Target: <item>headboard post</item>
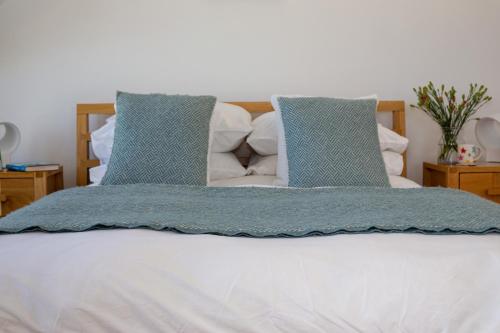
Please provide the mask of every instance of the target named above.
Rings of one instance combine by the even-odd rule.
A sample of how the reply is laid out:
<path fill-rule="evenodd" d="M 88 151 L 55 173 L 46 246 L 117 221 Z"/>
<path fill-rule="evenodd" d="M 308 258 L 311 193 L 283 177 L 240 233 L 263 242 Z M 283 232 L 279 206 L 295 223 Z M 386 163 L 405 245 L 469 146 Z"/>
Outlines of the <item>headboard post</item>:
<path fill-rule="evenodd" d="M 77 107 L 77 186 L 85 186 L 89 184 L 89 169 L 93 167 L 99 166 L 99 160 L 90 160 L 89 149 L 89 143 L 91 139 L 89 124 L 89 115 L 113 115 L 115 112 L 114 103 L 104 103 L 102 104 L 78 104 Z"/>
<path fill-rule="evenodd" d="M 104 104 L 77 104 L 77 186 L 85 186 L 89 184 L 89 169 L 99 165 L 99 160 L 90 160 L 89 151 L 89 143 L 91 139 L 89 125 L 89 115 L 113 115 L 115 112 L 114 104 L 110 103 Z M 402 136 L 406 135 L 405 112 L 405 101 L 379 101 L 377 109 L 378 112 L 392 112 L 393 130 Z M 261 113 L 273 111 L 272 103 L 268 102 L 230 102 L 228 103 L 240 106 L 252 113 Z M 404 166 L 402 175 L 406 176 L 407 173 L 406 154 L 403 154 Z"/>
<path fill-rule="evenodd" d="M 392 123 L 393 130 L 400 135 L 406 137 L 406 130 L 405 107 L 405 101 L 379 101 L 378 111 L 387 112 L 389 111 L 392 112 L 392 119 L 393 125 Z M 404 165 L 402 174 L 403 178 L 407 176 L 407 155 L 406 150 L 403 154 L 403 159 Z"/>
<path fill-rule="evenodd" d="M 89 183 L 88 174 L 88 169 L 84 166 L 89 158 L 89 149 L 88 142 L 85 137 L 89 131 L 89 118 L 88 114 L 83 114 L 77 113 L 77 186 L 84 186 Z"/>

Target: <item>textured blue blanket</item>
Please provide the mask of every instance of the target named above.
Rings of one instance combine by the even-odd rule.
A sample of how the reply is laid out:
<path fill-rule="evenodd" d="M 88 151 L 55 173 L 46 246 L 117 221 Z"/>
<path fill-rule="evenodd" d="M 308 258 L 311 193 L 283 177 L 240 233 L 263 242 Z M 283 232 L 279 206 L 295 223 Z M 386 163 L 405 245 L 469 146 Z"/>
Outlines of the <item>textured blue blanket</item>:
<path fill-rule="evenodd" d="M 412 189 L 397 189 L 366 187 L 348 187 L 312 189 L 264 188 L 214 188 L 206 187 L 139 184 L 75 188 L 55 193 L 0 220 L 0 233 L 15 233 L 25 231 L 82 231 L 99 228 L 148 228 L 156 230 L 167 230 L 193 234 L 213 234 L 231 236 L 270 237 L 295 237 L 344 233 L 389 232 L 416 232 L 438 234 L 451 234 L 460 233 L 479 234 L 500 232 L 500 206 L 467 193 L 451 190 L 434 188 Z"/>

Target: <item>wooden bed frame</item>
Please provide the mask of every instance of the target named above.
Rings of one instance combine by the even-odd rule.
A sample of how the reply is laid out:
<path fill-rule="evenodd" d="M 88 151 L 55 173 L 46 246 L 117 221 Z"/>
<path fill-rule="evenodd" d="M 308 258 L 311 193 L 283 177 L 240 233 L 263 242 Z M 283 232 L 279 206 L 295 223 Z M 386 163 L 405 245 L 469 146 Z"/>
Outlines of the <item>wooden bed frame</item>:
<path fill-rule="evenodd" d="M 89 144 L 91 140 L 89 125 L 89 119 L 90 115 L 113 115 L 115 111 L 113 102 L 104 104 L 77 104 L 77 186 L 85 186 L 89 184 L 89 169 L 100 165 L 99 160 L 94 159 L 90 159 L 89 150 Z M 392 112 L 393 130 L 404 137 L 406 133 L 405 124 L 405 105 L 404 101 L 379 101 L 377 112 Z M 240 106 L 252 113 L 256 114 L 274 111 L 270 102 L 230 102 L 228 103 Z M 406 171 L 407 167 L 406 160 L 406 153 L 403 155 L 404 163 L 403 176 L 406 176 Z"/>

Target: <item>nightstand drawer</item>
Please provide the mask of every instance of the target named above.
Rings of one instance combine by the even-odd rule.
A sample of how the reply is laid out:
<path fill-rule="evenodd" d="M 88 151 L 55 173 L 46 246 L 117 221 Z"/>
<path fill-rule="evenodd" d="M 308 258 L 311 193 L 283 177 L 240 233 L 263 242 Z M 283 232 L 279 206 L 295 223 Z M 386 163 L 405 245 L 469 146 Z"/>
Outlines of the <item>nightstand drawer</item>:
<path fill-rule="evenodd" d="M 27 178 L 22 178 L 20 179 L 0 179 L 0 217 L 5 215 L 15 210 L 25 206 L 34 201 L 34 183 L 33 179 Z"/>
<path fill-rule="evenodd" d="M 480 196 L 500 203 L 500 173 L 460 173 L 460 189 L 476 194 Z"/>

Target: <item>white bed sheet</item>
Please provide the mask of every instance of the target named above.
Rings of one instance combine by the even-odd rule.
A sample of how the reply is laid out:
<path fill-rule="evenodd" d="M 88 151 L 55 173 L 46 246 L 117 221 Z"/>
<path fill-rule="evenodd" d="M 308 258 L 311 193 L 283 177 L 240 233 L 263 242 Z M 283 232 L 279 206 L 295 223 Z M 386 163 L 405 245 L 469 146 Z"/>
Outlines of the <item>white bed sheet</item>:
<path fill-rule="evenodd" d="M 280 182 L 276 176 L 271 176 L 249 175 L 249 176 L 226 179 L 219 180 L 210 182 L 208 186 L 219 187 L 230 187 L 251 186 L 280 187 Z M 422 186 L 413 181 L 407 178 L 399 176 L 389 176 L 390 183 L 393 188 L 418 188 Z"/>
<path fill-rule="evenodd" d="M 293 239 L 261 239 L 235 238 L 205 235 L 189 235 L 143 230 L 103 230 L 91 232 L 54 234 L 34 233 L 0 236 L 0 332 L 297 332 L 500 332 L 500 236 L 428 236 L 412 234 L 381 234 L 347 235 Z"/>

